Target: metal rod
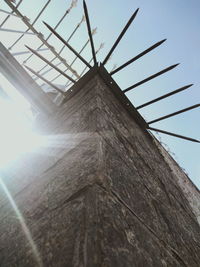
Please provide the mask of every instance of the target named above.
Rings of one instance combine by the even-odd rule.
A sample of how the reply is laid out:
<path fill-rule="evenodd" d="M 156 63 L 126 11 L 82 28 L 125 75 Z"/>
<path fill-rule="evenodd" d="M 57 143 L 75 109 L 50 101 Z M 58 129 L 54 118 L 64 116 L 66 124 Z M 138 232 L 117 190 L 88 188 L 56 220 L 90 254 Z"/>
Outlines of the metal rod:
<path fill-rule="evenodd" d="M 79 52 L 80 55 L 87 46 L 89 42 L 89 40 L 87 40 L 85 44 L 83 46 Z M 71 62 L 70 66 L 72 67 L 72 66 L 77 59 L 77 57 L 75 57 L 75 59 Z M 51 80 L 51 82 L 55 80 L 60 77 L 60 74 L 58 75 Z M 92 34 L 95 34 L 96 32 L 96 27 L 92 32 Z M 67 69 L 63 72 L 65 72 L 69 69 Z M 88 62 L 90 63 L 93 61 Z M 72 76 L 70 77 L 73 77 L 73 73 Z M 68 80 L 67 84 L 69 82 Z M 87 66 L 86 67 L 87 69 Z"/>
<path fill-rule="evenodd" d="M 70 7 L 69 7 L 61 18 L 58 22 L 54 28 L 55 31 L 64 19 L 70 12 L 72 8 L 76 6 L 77 0 L 72 0 Z M 49 39 L 52 35 L 52 33 L 50 33 L 45 40 L 46 41 L 50 40 Z M 24 61 L 26 62 L 33 56 L 31 55 Z M 37 49 L 40 49 L 44 44 L 43 42 Z"/>
<path fill-rule="evenodd" d="M 104 47 L 104 43 L 101 43 L 99 47 L 96 51 L 95 53 L 98 54 L 99 51 Z M 80 76 L 81 78 L 82 76 L 86 70 L 87 68 L 86 66 L 81 73 Z M 68 83 L 64 86 L 67 86 L 65 88 L 69 87 L 72 83 L 68 82 L 70 83 Z M 90 64 L 93 60 L 93 57 L 92 57 L 89 62 Z"/>
<path fill-rule="evenodd" d="M 78 53 L 79 53 L 79 55 L 82 53 L 87 46 L 89 44 L 90 40 L 87 40 L 86 42 Z M 75 58 L 70 65 L 71 66 L 75 63 L 78 57 L 76 56 Z M 97 28 L 96 28 L 92 30 L 92 34 L 93 36 L 96 32 Z"/>
<path fill-rule="evenodd" d="M 149 130 L 158 132 L 172 136 L 187 140 L 194 142 L 200 143 L 200 142 L 199 140 L 188 137 L 173 133 L 158 129 L 150 127 L 146 128 L 149 129 Z"/>
<path fill-rule="evenodd" d="M 167 40 L 165 39 L 163 40 L 162 40 L 158 42 L 152 46 L 147 49 L 136 56 L 134 57 L 130 60 L 125 63 L 110 73 L 112 75 L 116 73 L 127 66 L 143 56 L 159 46 Z"/>
<path fill-rule="evenodd" d="M 35 75 L 37 76 L 42 80 L 48 84 L 60 93 L 64 95 L 66 94 L 60 89 L 53 84 L 49 81 L 40 75 L 35 71 L 31 68 L 25 65 L 26 68 Z"/>
<path fill-rule="evenodd" d="M 54 65 L 51 63 L 46 59 L 34 50 L 31 48 L 27 46 L 26 46 L 30 51 L 41 59 L 45 62 L 47 63 L 56 70 L 64 76 L 74 83 L 75 83 L 75 80 L 74 80 L 69 76 L 62 71 Z"/>
<path fill-rule="evenodd" d="M 162 120 L 173 116 L 178 115 L 178 114 L 183 113 L 192 109 L 194 109 L 200 107 L 200 104 L 195 104 L 197 105 L 194 105 L 184 109 L 178 111 L 164 116 L 157 119 L 153 120 L 149 122 L 146 123 L 151 124 Z"/>
<path fill-rule="evenodd" d="M 30 32 L 26 32 L 15 30 L 10 29 L 0 28 L 0 31 L 10 32 L 14 33 L 18 33 L 32 35 L 37 35 L 34 33 Z"/>
<path fill-rule="evenodd" d="M 10 17 L 11 14 L 15 13 L 14 12 L 14 10 L 12 10 L 10 15 L 8 15 L 1 24 L 0 27 L 1 28 Z M 23 0 L 20 0 L 16 6 L 16 8 L 18 8 L 20 4 L 21 4 Z"/>
<path fill-rule="evenodd" d="M 6 0 L 4 0 L 13 10 L 16 14 L 20 16 L 25 24 L 29 27 L 32 32 L 34 32 L 44 45 L 48 47 L 53 54 L 69 69 L 78 79 L 79 77 L 79 76 L 75 70 L 71 68 L 64 58 L 63 58 L 59 55 L 58 54 L 52 46 L 44 39 L 42 34 L 37 31 L 29 22 L 14 5 L 12 5 L 10 1 Z M 36 49 L 40 49 L 42 46 L 41 44 L 41 46 Z M 26 60 L 23 62 L 25 63 L 28 61 Z"/>
<path fill-rule="evenodd" d="M 81 20 L 77 25 L 69 37 L 68 36 L 67 42 L 69 42 L 74 35 L 85 19 L 84 15 Z M 66 46 L 64 44 L 58 53 L 58 55 L 60 55 Z M 49 64 L 45 64 L 38 72 L 39 73 L 45 69 L 48 65 Z M 57 57 L 56 56 L 49 62 L 53 62 Z M 51 69 L 50 67 L 49 72 Z"/>
<path fill-rule="evenodd" d="M 84 45 L 79 52 L 79 54 L 81 54 L 87 46 L 89 44 L 90 40 L 88 40 Z M 71 62 L 70 66 L 71 66 L 76 62 L 77 58 L 76 56 L 72 62 Z M 67 87 L 68 83 L 70 83 L 70 82 L 69 80 L 66 84 Z M 70 76 L 73 77 L 73 76 L 74 75 Z"/>
<path fill-rule="evenodd" d="M 58 75 L 51 80 L 52 83 L 54 81 L 61 76 L 61 74 Z M 71 67 L 77 59 L 77 56 L 72 62 L 70 65 Z M 81 49 L 79 53 L 81 53 L 87 45 L 83 45 L 85 46 Z M 65 72 L 69 69 L 67 69 L 63 72 Z M 73 77 L 73 73 L 72 76 L 70 77 Z M 58 65 L 60 64 L 59 62 Z M 86 67 L 87 69 L 87 66 Z M 44 73 L 43 72 L 43 74 L 44 74 Z M 68 82 L 69 82 L 69 81 L 68 80 Z"/>
<path fill-rule="evenodd" d="M 51 67 L 45 71 L 39 75 L 43 76 L 50 72 L 53 68 Z M 59 63 L 55 64 L 56 67 L 62 64 L 60 61 Z M 35 80 L 35 81 L 39 78 L 37 77 L 33 79 Z M 49 61 L 50 63 L 52 62 L 50 61 Z M 48 66 L 50 65 L 48 64 L 47 64 Z M 39 73 L 39 72 L 40 71 L 36 72 Z M 58 75 L 61 76 L 61 74 Z"/>
<path fill-rule="evenodd" d="M 31 25 L 33 26 L 37 21 L 44 11 L 49 4 L 51 0 L 48 0 L 47 2 L 43 7 L 35 19 Z M 9 49 L 11 49 L 23 38 L 24 34 L 22 34 L 10 47 Z M 27 33 L 29 31 L 29 27 L 26 31 Z"/>
<path fill-rule="evenodd" d="M 139 7 L 133 14 L 124 28 L 117 39 L 109 52 L 103 62 L 103 64 L 104 66 L 107 62 L 109 58 L 117 46 L 121 40 L 123 36 L 129 27 L 132 22 L 135 18 L 139 10 Z"/>
<path fill-rule="evenodd" d="M 124 90 L 122 91 L 125 92 L 126 92 L 136 87 L 141 85 L 141 84 L 145 83 L 150 80 L 155 78 L 165 73 L 166 72 L 170 71 L 171 70 L 180 64 L 176 64 L 174 65 L 173 65 L 153 75 L 152 75 L 145 79 L 131 86 Z"/>
<path fill-rule="evenodd" d="M 88 63 L 80 54 L 73 49 L 74 48 L 70 46 L 57 32 L 49 25 L 43 21 L 43 22 L 52 33 L 64 44 L 79 58 L 82 62 L 90 68 L 91 68 L 91 65 L 89 64 Z"/>
<path fill-rule="evenodd" d="M 12 53 L 13 56 L 18 56 L 31 53 L 30 51 L 24 51 L 20 52 Z M 39 49 L 35 51 L 41 52 L 42 51 L 46 51 L 50 49 L 47 48 L 42 48 L 44 49 Z"/>
<path fill-rule="evenodd" d="M 100 50 L 104 47 L 104 43 L 101 43 L 99 47 L 96 51 L 96 53 L 95 51 L 96 55 L 98 54 Z M 82 76 L 86 70 L 87 68 L 86 66 L 81 73 L 80 76 L 81 78 Z M 92 62 L 93 58 L 91 58 L 89 62 L 90 64 Z"/>
<path fill-rule="evenodd" d="M 135 108 L 137 109 L 137 110 L 144 107 L 154 103 L 170 96 L 180 92 L 189 88 L 194 84 L 190 84 L 188 85 L 187 85 L 171 92 L 167 94 L 161 96 L 157 98 L 143 104 Z"/>
<path fill-rule="evenodd" d="M 90 41 L 92 52 L 94 64 L 95 66 L 97 63 L 97 62 L 95 50 L 93 39 L 91 29 L 89 17 L 86 3 L 87 2 L 83 1 L 83 6 L 86 20 L 87 28 Z"/>
<path fill-rule="evenodd" d="M 7 14 L 10 16 L 18 17 L 18 18 L 20 17 L 16 15 L 5 10 L 1 9 L 0 8 L 0 12 Z"/>

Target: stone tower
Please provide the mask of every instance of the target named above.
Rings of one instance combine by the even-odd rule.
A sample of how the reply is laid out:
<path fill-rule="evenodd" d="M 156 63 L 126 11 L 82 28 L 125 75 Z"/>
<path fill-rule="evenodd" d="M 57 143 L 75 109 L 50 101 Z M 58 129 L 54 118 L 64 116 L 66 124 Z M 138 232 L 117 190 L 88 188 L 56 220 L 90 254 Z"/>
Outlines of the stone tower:
<path fill-rule="evenodd" d="M 154 138 L 145 128 L 145 122 L 102 65 L 94 67 L 73 86 L 67 93 L 64 103 L 53 116 L 40 118 L 37 125 L 42 133 L 49 137 L 49 145 L 35 154 L 26 155 L 7 171 L 1 174 L 2 180 L 0 206 L 0 266 L 29 266 L 84 267 L 105 266 L 111 267 L 150 266 L 200 266 L 200 229 L 195 216 L 170 166 L 176 164 L 171 158 L 167 163 Z M 180 169 L 179 176 L 184 175 Z"/>
<path fill-rule="evenodd" d="M 84 16 L 66 41 L 55 30 L 77 3 L 73 0 L 54 28 L 45 23 L 50 33 L 47 38 L 34 25 L 51 1 L 47 0 L 33 22 L 20 9 L 21 0 L 15 5 L 10 0 L 3 0 L 11 10 L 0 26 L 0 27 L 13 15 L 22 21 L 27 28 L 25 32 L 2 28 L 6 31 L 23 34 L 8 47 L 0 43 L 0 73 L 28 99 L 33 109 L 39 112 L 35 127 L 45 138 L 45 145 L 34 152 L 27 153 L 11 163 L 9 167 L 0 171 L 0 267 L 119 267 L 145 266 L 152 267 L 169 266 L 200 267 L 200 228 L 198 222 L 200 218 L 200 194 L 186 175 L 155 138 L 149 130 L 155 130 L 195 142 L 200 142 L 194 139 L 149 127 L 150 124 L 200 106 L 198 104 L 147 123 L 128 99 L 124 93 L 172 69 L 179 64 L 173 65 L 133 85 L 122 91 L 112 78 L 113 74 L 145 55 L 163 43 L 165 39 L 153 45 L 116 69 L 108 73 L 104 67 L 138 12 L 138 8 L 132 15 L 102 63 L 98 64 L 96 56 L 102 45 L 96 50 L 93 41 L 94 32 L 91 28 L 86 4 L 83 0 Z M 27 51 L 17 51 L 18 55 L 28 55 L 20 64 L 8 50 L 12 49 L 26 34 L 35 35 L 41 43 L 35 51 L 26 45 Z M 32 56 L 36 56 L 65 78 L 63 84 L 54 84 L 57 78 L 45 79 L 44 67 L 34 72 L 34 66 L 28 61 Z M 88 41 L 78 53 L 68 42 L 84 20 L 87 25 Z M 76 56 L 73 62 L 77 59 L 84 64 L 84 70 L 80 75 L 60 53 L 66 47 Z M 48 40 L 52 34 L 64 44 L 59 53 Z M 87 61 L 82 57 L 81 53 L 87 44 L 91 44 L 92 59 Z M 191 86 L 187 85 L 142 105 L 146 105 L 170 96 Z M 48 60 L 40 52 L 47 50 L 60 62 L 55 66 L 54 59 Z M 43 80 L 45 87 L 36 83 L 37 78 Z M 72 86 L 67 90 L 66 77 Z M 65 71 L 60 68 L 59 64 L 65 67 Z M 90 70 L 83 76 L 86 69 Z M 22 63 L 26 65 L 27 73 Z M 89 63 L 94 62 L 93 66 Z"/>

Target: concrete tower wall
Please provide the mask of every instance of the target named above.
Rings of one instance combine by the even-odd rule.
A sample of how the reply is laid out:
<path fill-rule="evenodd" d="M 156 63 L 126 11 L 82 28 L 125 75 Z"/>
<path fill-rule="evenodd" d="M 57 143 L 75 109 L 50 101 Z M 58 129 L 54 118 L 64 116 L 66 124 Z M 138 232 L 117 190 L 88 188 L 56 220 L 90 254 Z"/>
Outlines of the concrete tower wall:
<path fill-rule="evenodd" d="M 27 156 L 17 162 L 10 171 L 6 170 L 2 176 L 2 181 L 7 187 L 22 215 L 26 226 L 21 223 L 1 186 L 0 213 L 0 266 L 7 266 L 105 266 L 128 266 L 199 266 L 200 258 L 200 229 L 189 203 L 180 187 L 174 174 L 156 145 L 151 135 L 144 129 L 141 119 L 122 95 L 113 81 L 105 79 L 97 73 L 79 81 L 69 94 L 68 99 L 61 109 L 53 117 L 41 120 L 43 132 L 48 135 L 50 140 L 48 148 L 41 149 L 38 154 Z M 29 230 L 24 233 L 22 227 Z"/>

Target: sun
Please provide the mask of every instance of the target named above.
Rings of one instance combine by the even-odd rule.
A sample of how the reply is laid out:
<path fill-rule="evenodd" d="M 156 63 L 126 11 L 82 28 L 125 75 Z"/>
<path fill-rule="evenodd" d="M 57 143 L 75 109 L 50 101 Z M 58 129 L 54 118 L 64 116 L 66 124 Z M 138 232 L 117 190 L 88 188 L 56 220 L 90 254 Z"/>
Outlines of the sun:
<path fill-rule="evenodd" d="M 33 131 L 32 127 L 33 119 L 29 116 L 23 111 L 19 109 L 18 105 L 11 101 L 6 99 L 0 98 L 0 168 L 4 167 L 10 162 L 19 158 L 22 154 L 34 151 L 40 147 L 44 144 L 44 136 L 42 136 Z"/>

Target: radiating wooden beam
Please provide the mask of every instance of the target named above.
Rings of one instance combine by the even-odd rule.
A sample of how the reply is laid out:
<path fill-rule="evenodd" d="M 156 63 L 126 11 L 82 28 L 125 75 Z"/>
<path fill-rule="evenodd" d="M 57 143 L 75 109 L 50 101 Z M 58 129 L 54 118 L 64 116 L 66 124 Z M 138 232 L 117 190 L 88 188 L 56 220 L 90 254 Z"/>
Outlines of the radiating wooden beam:
<path fill-rule="evenodd" d="M 0 28 L 0 31 L 10 32 L 13 33 L 17 33 L 31 35 L 37 35 L 35 33 L 29 32 L 25 32 L 17 30 L 2 28 Z"/>
<path fill-rule="evenodd" d="M 18 18 L 20 17 L 15 14 L 11 12 L 5 11 L 7 10 L 0 9 L 0 12 L 7 14 L 10 16 L 13 16 Z"/>
<path fill-rule="evenodd" d="M 22 52 L 17 52 L 11 54 L 14 56 L 18 56 L 31 53 L 30 51 L 20 51 Z M 39 52 L 45 51 L 48 51 L 50 49 L 46 48 L 42 48 L 44 49 L 35 50 Z"/>
<path fill-rule="evenodd" d="M 165 39 L 163 40 L 162 40 L 158 42 L 144 51 L 139 54 L 119 67 L 115 69 L 115 70 L 110 73 L 112 75 L 118 72 L 119 71 L 132 63 L 143 56 L 159 46 L 164 42 L 167 40 Z"/>
<path fill-rule="evenodd" d="M 4 0 L 14 12 L 22 18 L 24 23 L 28 26 L 33 33 L 37 34 L 37 36 L 40 40 L 42 43 L 43 44 L 36 49 L 39 49 L 44 45 L 50 49 L 50 50 L 63 64 L 64 65 L 77 77 L 75 78 L 79 78 L 79 76 L 75 70 L 71 68 L 64 58 L 63 58 L 59 55 L 58 54 L 55 50 L 47 41 L 47 39 L 44 39 L 42 34 L 37 31 L 29 22 L 27 19 L 25 19 L 21 12 L 9 1 L 8 0 Z M 26 63 L 27 61 L 30 57 L 29 57 L 23 62 Z M 57 25 L 61 22 L 64 17 L 64 15 L 62 18 Z M 65 14 L 66 14 L 70 13 L 69 12 L 68 10 L 68 13 L 66 11 Z"/>
<path fill-rule="evenodd" d="M 64 14 L 57 23 L 54 28 L 55 31 L 62 22 L 65 18 L 70 12 L 72 9 L 73 8 L 75 7 L 78 0 L 72 0 L 70 6 L 66 11 Z M 46 45 L 46 43 L 52 35 L 52 33 L 50 33 L 44 41 L 39 47 L 36 48 L 39 49 L 42 47 L 44 46 L 42 45 Z M 26 64 L 27 62 L 32 56 L 31 54 L 25 61 Z M 76 72 L 73 69 L 74 73 Z M 60 57 L 58 56 L 57 56 L 58 58 Z"/>
<path fill-rule="evenodd" d="M 83 15 L 81 20 L 77 25 L 70 35 L 66 41 L 69 42 L 77 31 L 85 19 L 85 18 Z M 66 46 L 64 44 L 60 50 L 59 49 L 58 55 L 60 55 Z M 49 64 L 45 64 L 38 72 L 39 73 L 45 69 L 48 65 Z M 49 61 L 52 62 L 58 57 L 54 56 L 52 60 Z M 51 69 L 50 67 L 49 72 Z"/>
<path fill-rule="evenodd" d="M 166 119 L 173 116 L 178 115 L 178 114 L 183 113 L 190 110 L 200 107 L 200 104 L 197 104 L 189 107 L 175 112 L 164 116 L 157 119 L 153 120 L 149 122 L 146 123 L 150 124 Z"/>
<path fill-rule="evenodd" d="M 95 53 L 98 54 L 100 50 L 104 47 L 104 43 L 101 43 L 99 47 L 96 51 Z M 82 76 L 86 70 L 87 68 L 86 66 L 82 71 L 80 75 L 82 78 Z M 65 86 L 66 86 L 66 88 L 70 86 L 72 83 L 71 82 L 67 82 Z M 90 64 L 93 60 L 93 57 L 92 57 L 89 62 Z"/>
<path fill-rule="evenodd" d="M 75 83 L 75 80 L 74 80 L 68 75 L 61 70 L 51 63 L 45 58 L 38 53 L 34 50 L 31 48 L 27 46 L 26 46 L 30 51 L 41 59 L 45 62 L 47 63 L 57 71 L 67 78 L 68 79 L 74 83 Z"/>
<path fill-rule="evenodd" d="M 81 54 L 87 46 L 89 44 L 90 40 L 88 39 L 79 52 L 79 54 Z M 76 56 L 72 62 L 71 62 L 70 66 L 71 66 L 76 62 L 77 58 Z M 98 28 L 96 28 L 92 30 L 92 34 L 95 34 L 97 29 Z M 69 80 L 66 84 L 67 87 L 68 83 L 70 83 Z M 91 60 L 90 60 L 89 64 L 93 61 Z M 73 77 L 73 76 L 74 75 L 70 76 Z M 86 67 L 87 69 L 87 66 Z M 57 77 L 56 78 L 57 80 Z"/>
<path fill-rule="evenodd" d="M 111 49 L 107 55 L 103 62 L 103 65 L 105 65 L 113 52 L 121 40 L 127 30 L 135 18 L 139 10 L 139 7 L 133 14 L 124 28 L 118 37 Z"/>
<path fill-rule="evenodd" d="M 80 55 L 82 52 L 87 46 L 89 42 L 89 39 L 83 46 L 79 52 Z M 56 76 L 52 79 L 51 78 L 51 82 L 55 81 L 56 79 L 60 77 L 61 74 L 60 74 Z M 72 66 L 77 59 L 77 57 L 75 57 L 75 58 L 70 64 L 71 68 Z M 49 70 L 41 74 L 43 75 L 50 71 L 52 69 L 49 69 Z M 69 69 L 67 69 L 63 72 L 65 72 Z M 56 64 L 59 65 L 60 65 L 60 63 Z M 88 62 L 90 63 L 93 61 Z M 70 77 L 73 77 L 73 73 L 72 76 Z M 68 83 L 71 81 L 66 82 Z M 87 69 L 87 66 L 86 67 Z"/>
<path fill-rule="evenodd" d="M 172 136 L 183 139 L 194 142 L 200 143 L 200 141 L 196 139 L 192 138 L 177 134 L 166 131 L 159 129 L 150 127 L 146 128 L 149 130 L 158 132 Z"/>
<path fill-rule="evenodd" d="M 51 66 L 50 68 L 40 74 L 42 76 L 43 76 L 50 72 L 53 68 Z M 61 62 L 58 63 L 53 66 L 59 67 L 58 66 L 62 64 Z M 34 80 L 37 80 L 38 78 L 39 77 L 35 77 Z M 52 62 L 50 61 L 49 61 L 50 63 Z M 46 65 L 49 66 L 49 64 Z M 36 72 L 39 73 L 39 72 L 40 71 Z M 60 73 L 59 76 L 61 75 Z"/>
<path fill-rule="evenodd" d="M 44 11 L 49 4 L 51 0 L 48 0 L 41 10 L 38 14 L 37 17 L 36 17 L 31 25 L 33 26 L 37 21 Z M 19 41 L 23 38 L 24 34 L 22 34 L 10 47 L 9 49 L 11 50 Z M 29 27 L 28 29 L 24 32 L 28 32 L 29 31 Z"/>
<path fill-rule="evenodd" d="M 91 65 L 89 64 L 88 63 L 78 52 L 63 39 L 52 27 L 45 22 L 43 20 L 43 22 L 52 33 L 64 44 L 80 59 L 87 67 L 91 68 Z"/>
<path fill-rule="evenodd" d="M 161 96 L 152 100 L 141 105 L 137 107 L 136 108 L 136 109 L 140 109 L 144 107 L 159 101 L 173 95 L 178 93 L 191 87 L 193 84 L 189 84 L 189 85 L 184 86 L 167 94 Z"/>
<path fill-rule="evenodd" d="M 104 43 L 101 43 L 99 47 L 96 51 L 96 53 L 95 51 L 96 55 L 98 54 L 100 50 L 104 47 Z M 86 66 L 81 73 L 80 76 L 81 78 L 82 76 L 86 70 L 87 68 Z M 89 62 L 90 64 L 92 62 L 93 58 L 91 58 Z"/>
<path fill-rule="evenodd" d="M 86 3 L 87 2 L 83 1 L 84 12 L 86 20 L 87 28 L 90 41 L 92 52 L 94 64 L 95 66 L 97 63 L 97 62 L 95 50 L 93 39 L 92 34 L 90 23 L 88 12 Z"/>
<path fill-rule="evenodd" d="M 64 95 L 66 94 L 60 89 L 52 83 L 46 79 L 42 76 L 40 75 L 35 71 L 31 68 L 25 65 L 25 69 L 26 68 L 35 75 L 37 76 L 46 83 L 49 84 L 49 85 L 60 93 Z"/>
<path fill-rule="evenodd" d="M 176 64 L 171 66 L 167 68 L 166 68 L 163 70 L 153 75 L 152 75 L 145 79 L 131 86 L 124 90 L 123 91 L 124 93 L 137 87 L 159 76 L 173 69 L 180 64 Z"/>
<path fill-rule="evenodd" d="M 10 17 L 12 13 L 13 14 L 14 14 L 14 10 L 12 10 L 11 13 L 11 14 L 10 14 L 6 17 L 0 25 L 0 29 Z M 22 2 L 24 0 L 20 0 L 16 6 L 16 8 L 18 8 Z M 17 14 L 16 13 L 16 15 L 17 15 Z"/>

